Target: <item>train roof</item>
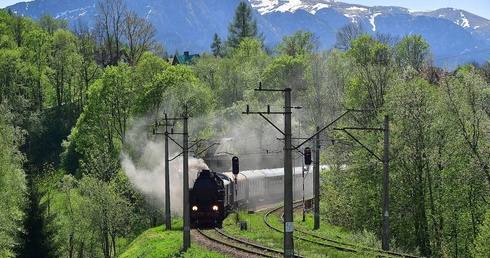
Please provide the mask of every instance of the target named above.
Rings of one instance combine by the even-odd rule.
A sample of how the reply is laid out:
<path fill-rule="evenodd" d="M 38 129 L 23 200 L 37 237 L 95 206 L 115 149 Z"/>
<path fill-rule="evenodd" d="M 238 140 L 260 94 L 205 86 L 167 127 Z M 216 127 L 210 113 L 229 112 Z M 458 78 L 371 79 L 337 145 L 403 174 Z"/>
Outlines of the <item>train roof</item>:
<path fill-rule="evenodd" d="M 273 169 L 269 169 L 247 170 L 241 171 L 238 175 L 238 180 L 246 179 L 247 178 L 249 179 L 263 177 L 271 177 L 284 176 L 284 168 L 271 168 Z M 302 173 L 302 167 L 293 167 L 293 174 L 297 175 Z M 234 179 L 234 175 L 230 172 L 223 172 L 225 173 L 220 173 L 227 176 L 232 182 Z M 310 172 L 312 170 L 310 165 Z"/>
<path fill-rule="evenodd" d="M 223 173 L 219 173 L 226 176 L 227 176 L 231 182 L 234 182 L 235 178 L 233 173 L 231 172 L 225 172 Z M 246 177 L 240 173 L 239 175 L 238 173 L 237 180 L 241 180 L 246 179 Z"/>
<path fill-rule="evenodd" d="M 247 171 L 241 171 L 240 174 L 244 175 L 247 179 L 262 178 L 266 176 L 263 172 L 263 170 L 249 170 Z"/>

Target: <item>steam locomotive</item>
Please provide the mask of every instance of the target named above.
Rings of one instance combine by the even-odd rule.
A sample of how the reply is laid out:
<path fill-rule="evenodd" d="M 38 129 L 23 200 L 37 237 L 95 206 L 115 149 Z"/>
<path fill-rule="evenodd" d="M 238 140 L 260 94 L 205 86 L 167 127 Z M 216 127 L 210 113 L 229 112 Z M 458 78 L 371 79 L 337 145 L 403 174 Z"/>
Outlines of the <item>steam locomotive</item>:
<path fill-rule="evenodd" d="M 242 171 L 236 175 L 236 189 L 235 186 L 235 175 L 230 172 L 219 173 L 208 170 L 203 170 L 199 172 L 193 186 L 190 190 L 189 196 L 190 202 L 190 213 L 191 225 L 195 226 L 200 225 L 211 225 L 221 227 L 223 220 L 238 207 L 240 209 L 250 209 L 265 204 L 277 203 L 284 200 L 284 169 L 281 168 L 269 169 Z M 293 168 L 293 198 L 296 199 L 304 198 L 309 199 L 313 197 L 313 176 L 310 170 L 304 171 L 302 167 Z"/>

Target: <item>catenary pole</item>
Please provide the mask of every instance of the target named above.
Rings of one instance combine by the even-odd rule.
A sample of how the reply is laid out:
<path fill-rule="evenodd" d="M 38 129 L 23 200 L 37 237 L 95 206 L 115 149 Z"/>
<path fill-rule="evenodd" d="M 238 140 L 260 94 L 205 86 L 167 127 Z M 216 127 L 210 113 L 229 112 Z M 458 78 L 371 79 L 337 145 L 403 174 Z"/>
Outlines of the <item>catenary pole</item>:
<path fill-rule="evenodd" d="M 169 168 L 169 144 L 168 127 L 167 114 L 165 114 L 165 146 L 165 215 L 166 229 L 169 230 L 171 229 L 171 218 L 170 199 L 170 189 Z"/>
<path fill-rule="evenodd" d="M 284 158 L 284 168 L 285 172 L 284 189 L 284 226 L 284 257 L 294 257 L 294 250 L 293 233 L 294 229 L 293 216 L 293 205 L 292 182 L 292 149 L 291 108 L 291 87 L 284 90 L 285 96 L 285 135 Z"/>
<path fill-rule="evenodd" d="M 388 251 L 389 249 L 389 241 L 390 243 L 389 236 L 389 122 L 388 115 L 384 115 L 384 140 L 383 163 L 383 208 L 382 231 L 382 249 Z"/>
<path fill-rule="evenodd" d="M 183 199 L 184 203 L 183 210 L 184 217 L 183 226 L 183 230 L 184 252 L 190 247 L 190 221 L 189 198 L 189 182 L 188 159 L 188 126 L 187 107 L 186 105 L 183 120 L 184 131 L 183 136 L 183 174 L 184 172 L 183 179 Z"/>
<path fill-rule="evenodd" d="M 314 230 L 319 229 L 320 225 L 320 213 L 319 209 L 320 203 L 320 182 L 319 184 L 320 178 L 320 137 L 319 139 L 320 134 L 316 134 L 315 149 L 315 159 L 313 175 L 314 176 L 313 180 L 314 200 Z M 317 127 L 317 131 L 320 131 L 320 127 Z"/>

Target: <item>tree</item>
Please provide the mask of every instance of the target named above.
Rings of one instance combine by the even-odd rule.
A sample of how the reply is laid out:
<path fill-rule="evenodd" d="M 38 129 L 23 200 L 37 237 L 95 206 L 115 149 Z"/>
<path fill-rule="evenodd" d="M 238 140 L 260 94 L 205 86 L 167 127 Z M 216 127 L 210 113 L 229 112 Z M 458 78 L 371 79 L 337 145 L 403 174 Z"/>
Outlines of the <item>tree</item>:
<path fill-rule="evenodd" d="M 128 233 L 132 220 L 131 212 L 132 208 L 130 203 L 117 194 L 114 184 L 102 181 L 90 176 L 86 176 L 80 181 L 79 192 L 85 198 L 81 213 L 88 218 L 90 222 L 88 230 L 96 235 L 105 258 L 117 257 L 118 252 L 116 242 L 117 238 L 124 236 Z"/>
<path fill-rule="evenodd" d="M 479 228 L 479 233 L 474 243 L 475 247 L 472 253 L 475 257 L 480 258 L 487 257 L 490 253 L 490 245 L 487 244 L 490 242 L 490 210 L 488 210 L 485 215 L 485 219 L 482 224 Z"/>
<path fill-rule="evenodd" d="M 110 65 L 115 65 L 121 60 L 121 50 L 124 27 L 124 16 L 126 12 L 126 4 L 121 0 L 99 0 L 97 3 L 98 14 L 96 20 L 95 26 L 100 42 L 99 41 L 100 46 L 99 63 L 105 66 Z"/>
<path fill-rule="evenodd" d="M 347 98 L 347 107 L 352 108 L 374 110 L 373 116 L 383 106 L 385 100 L 384 96 L 386 93 L 388 84 L 393 76 L 394 69 L 390 65 L 392 61 L 391 48 L 388 46 L 377 41 L 371 35 L 362 35 L 351 42 L 351 48 L 345 53 L 352 59 L 351 70 L 354 76 L 351 80 L 346 90 Z"/>
<path fill-rule="evenodd" d="M 143 115 L 153 114 L 157 117 L 154 117 L 153 121 L 158 120 L 158 113 L 162 107 L 162 103 L 165 101 L 162 97 L 164 92 L 168 89 L 167 85 L 162 85 L 161 79 L 165 70 L 172 65 L 161 58 L 149 53 L 146 53 L 138 64 L 134 69 L 134 80 L 136 84 L 141 85 L 136 94 L 136 99 L 135 106 L 133 110 L 134 114 L 139 115 Z"/>
<path fill-rule="evenodd" d="M 253 15 L 252 8 L 244 1 L 240 2 L 240 3 L 235 11 L 234 19 L 230 23 L 228 27 L 228 39 L 227 44 L 232 48 L 237 48 L 240 44 L 245 38 L 255 38 L 263 41 L 263 36 L 258 34 L 257 21 L 253 19 Z"/>
<path fill-rule="evenodd" d="M 53 222 L 54 220 L 54 216 L 47 214 L 47 204 L 41 200 L 43 194 L 37 187 L 36 179 L 32 179 L 29 183 L 29 203 L 26 212 L 26 217 L 24 223 L 26 231 L 22 236 L 22 244 L 19 248 L 18 257 L 24 258 L 37 257 L 58 257 L 58 247 L 54 240 L 56 229 Z"/>
<path fill-rule="evenodd" d="M 213 54 L 213 56 L 217 57 L 221 57 L 222 55 L 222 44 L 221 39 L 217 33 L 215 33 L 213 39 L 213 41 L 211 45 L 211 49 Z"/>
<path fill-rule="evenodd" d="M 144 18 L 139 18 L 135 11 L 130 11 L 126 13 L 124 20 L 124 35 L 128 42 L 128 53 L 126 53 L 128 62 L 132 67 L 138 63 L 145 52 L 156 49 L 157 43 L 155 39 L 156 32 L 156 28 Z"/>
<path fill-rule="evenodd" d="M 91 173 L 101 180 L 110 181 L 117 168 L 119 152 L 124 140 L 134 102 L 136 97 L 135 92 L 134 85 L 131 78 L 131 67 L 121 62 L 120 65 L 116 66 L 107 67 L 103 76 L 91 85 L 89 92 L 89 98 L 88 103 L 83 112 L 80 116 L 70 137 L 70 141 L 64 155 L 66 160 L 75 158 L 80 154 L 82 166 L 86 166 Z M 104 163 L 93 162 L 101 159 L 105 159 Z M 80 170 L 76 172 L 81 175 Z M 73 173 L 76 171 L 69 171 Z"/>
<path fill-rule="evenodd" d="M 168 114 L 182 114 L 183 103 L 187 105 L 189 109 L 189 113 L 193 116 L 203 115 L 214 109 L 215 106 L 211 100 L 211 92 L 209 88 L 203 87 L 194 75 L 191 69 L 185 65 L 169 66 L 159 79 L 160 87 L 167 89 L 163 92 L 162 99 L 166 101 L 164 107 Z"/>
<path fill-rule="evenodd" d="M 44 31 L 46 31 L 49 35 L 53 35 L 56 30 L 61 29 L 67 30 L 68 28 L 68 22 L 65 20 L 57 20 L 53 18 L 50 14 L 43 14 L 40 19 L 39 23 Z"/>
<path fill-rule="evenodd" d="M 418 75 L 422 72 L 422 68 L 425 66 L 430 54 L 429 44 L 423 40 L 421 35 L 412 35 L 410 36 L 405 36 L 400 42 L 395 45 L 395 61 L 399 67 L 404 68 L 410 67 L 415 70 Z"/>
<path fill-rule="evenodd" d="M 25 229 L 22 223 L 24 217 L 24 208 L 26 200 L 26 182 L 25 173 L 23 169 L 25 158 L 19 150 L 23 137 L 19 128 L 12 125 L 12 115 L 4 104 L 0 104 L 0 150 L 1 148 L 0 157 L 0 210 L 2 215 L 0 217 L 0 242 L 0 257 L 15 257 L 14 248 L 20 244 L 19 234 Z"/>
<path fill-rule="evenodd" d="M 308 56 L 301 55 L 295 58 L 295 57 L 288 55 L 281 55 L 272 62 L 264 71 L 262 75 L 264 84 L 272 87 L 280 89 L 285 88 L 291 88 L 297 91 L 303 91 L 307 89 L 306 76 L 308 65 Z M 293 97 L 299 96 L 297 94 Z"/>
<path fill-rule="evenodd" d="M 301 30 L 297 30 L 293 36 L 284 36 L 282 42 L 278 46 L 276 51 L 280 54 L 286 54 L 295 57 L 298 55 L 302 55 L 311 53 L 317 50 L 319 46 L 318 38 L 316 37 L 312 33 L 308 31 L 304 32 Z"/>
<path fill-rule="evenodd" d="M 351 41 L 357 38 L 362 35 L 366 34 L 366 31 L 362 23 L 352 23 L 352 22 L 343 26 L 337 31 L 336 35 L 336 39 L 335 48 L 345 51 L 351 48 Z"/>
<path fill-rule="evenodd" d="M 403 233 L 398 234 L 397 238 L 412 249 L 418 248 L 423 256 L 430 256 L 433 254 L 430 235 L 437 231 L 437 224 L 431 232 L 429 214 L 436 217 L 441 213 L 433 205 L 437 196 L 435 180 L 439 178 L 439 172 L 436 165 L 439 160 L 437 155 L 430 155 L 430 153 L 437 153 L 440 141 L 437 134 L 432 133 L 437 124 L 433 123 L 433 118 L 437 111 L 434 105 L 436 101 L 436 92 L 427 81 L 418 78 L 412 80 L 402 81 L 395 81 L 389 91 L 387 99 L 389 100 L 385 109 L 390 115 L 392 123 L 390 127 L 390 149 L 394 151 L 390 158 L 390 169 L 394 188 L 399 190 L 392 194 L 392 200 L 396 200 L 391 209 L 395 222 L 393 228 Z"/>
<path fill-rule="evenodd" d="M 85 23 L 79 18 L 75 24 L 74 33 L 77 37 L 76 52 L 80 58 L 77 70 L 79 79 L 77 96 L 76 103 L 77 112 L 81 113 L 83 108 L 87 103 L 88 99 L 88 91 L 89 87 L 93 82 L 96 79 L 100 76 L 101 72 L 100 66 L 96 62 L 96 41 L 95 37 L 88 27 L 88 24 Z"/>
<path fill-rule="evenodd" d="M 444 196 L 444 203 L 451 203 L 450 207 L 446 206 L 443 214 L 444 224 L 443 232 L 451 236 L 444 240 L 453 248 L 448 250 L 449 256 L 470 255 L 469 247 L 459 244 L 463 242 L 473 242 L 477 235 L 477 228 L 483 219 L 488 204 L 486 200 L 488 197 L 490 182 L 489 161 L 490 163 L 488 136 L 485 132 L 489 130 L 490 126 L 489 117 L 484 108 L 490 99 L 488 93 L 488 85 L 475 68 L 471 66 L 467 66 L 458 70 L 454 77 L 445 79 L 441 89 L 441 102 L 440 107 L 444 109 L 447 120 L 446 126 L 450 127 L 447 145 L 444 154 L 444 170 L 449 176 L 447 182 L 444 186 L 449 193 Z"/>
<path fill-rule="evenodd" d="M 61 107 L 62 105 L 74 102 L 75 95 L 74 93 L 77 88 L 73 85 L 76 68 L 78 65 L 79 58 L 76 54 L 76 37 L 71 32 L 64 30 L 59 30 L 54 33 L 51 48 L 51 56 L 49 64 L 50 69 L 47 75 L 54 89 L 54 93 L 55 99 L 50 104 L 53 106 Z"/>
<path fill-rule="evenodd" d="M 331 121 L 341 112 L 340 107 L 340 99 L 342 95 L 345 82 L 344 79 L 348 69 L 346 68 L 347 62 L 340 57 L 338 50 L 335 50 L 328 54 L 326 52 L 318 53 L 312 53 L 308 55 L 309 59 L 306 75 L 306 79 L 308 90 L 302 94 L 301 103 L 306 106 L 305 111 L 309 112 L 309 116 L 307 121 L 302 121 L 303 124 L 308 124 L 311 126 L 310 130 L 314 131 L 316 126 L 323 126 L 327 121 Z"/>

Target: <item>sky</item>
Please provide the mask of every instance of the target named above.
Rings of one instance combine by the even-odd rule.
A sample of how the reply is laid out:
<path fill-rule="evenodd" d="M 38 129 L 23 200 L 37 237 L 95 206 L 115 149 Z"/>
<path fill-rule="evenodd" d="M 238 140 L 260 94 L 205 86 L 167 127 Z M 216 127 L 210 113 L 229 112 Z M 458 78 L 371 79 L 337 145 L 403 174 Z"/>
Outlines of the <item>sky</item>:
<path fill-rule="evenodd" d="M 367 6 L 396 6 L 403 7 L 419 11 L 426 11 L 438 9 L 440 8 L 451 7 L 464 10 L 488 19 L 490 19 L 490 0 L 341 0 L 338 2 L 344 2 L 356 4 L 361 4 Z"/>
<path fill-rule="evenodd" d="M 418 11 L 422 11 L 433 10 L 446 7 L 451 7 L 465 10 L 488 19 L 490 19 L 490 0 L 339 0 L 339 2 L 343 2 L 359 4 L 370 6 L 380 5 L 383 6 L 397 6 L 404 7 Z M 14 3 L 26 1 L 12 0 L 0 0 L 0 8 L 4 8 L 7 6 L 13 5 Z"/>

